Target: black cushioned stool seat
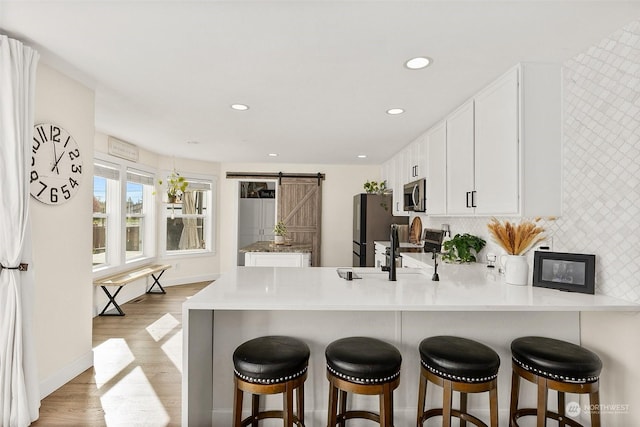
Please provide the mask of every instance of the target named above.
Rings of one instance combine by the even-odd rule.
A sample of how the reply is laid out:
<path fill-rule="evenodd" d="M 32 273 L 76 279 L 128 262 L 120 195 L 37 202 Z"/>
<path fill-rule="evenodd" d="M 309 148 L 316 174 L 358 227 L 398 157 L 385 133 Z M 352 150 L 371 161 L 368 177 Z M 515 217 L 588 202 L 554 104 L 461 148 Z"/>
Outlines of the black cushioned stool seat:
<path fill-rule="evenodd" d="M 307 377 L 307 371 L 310 349 L 305 343 L 298 339 L 285 336 L 266 336 L 253 339 L 242 344 L 234 350 L 233 359 L 235 376 L 234 413 L 234 427 L 257 426 L 258 421 L 267 418 L 283 418 L 285 427 L 304 426 L 304 383 Z M 283 410 L 260 411 L 260 395 L 278 394 L 283 393 Z M 252 394 L 252 411 L 249 417 L 242 419 L 242 404 L 244 391 Z M 293 395 L 296 390 L 297 411 L 294 415 L 293 409 Z"/>
<path fill-rule="evenodd" d="M 333 427 L 339 423 L 343 427 L 346 420 L 356 418 L 366 419 L 377 422 L 383 427 L 393 427 L 393 392 L 398 386 L 400 382 L 400 373 L 402 358 L 400 352 L 392 345 L 378 339 L 367 337 L 350 337 L 337 340 L 328 345 L 325 352 L 327 367 L 327 375 L 330 385 L 329 393 L 328 426 Z M 380 403 L 380 413 L 361 410 L 347 410 L 347 399 L 348 393 L 368 395 L 379 395 Z"/>
<path fill-rule="evenodd" d="M 602 362 L 596 354 L 578 345 L 555 339 L 543 337 L 530 336 L 516 339 L 511 343 L 512 361 L 512 384 L 510 410 L 510 420 L 511 426 L 518 427 L 517 420 L 523 416 L 533 415 L 537 416 L 537 426 L 545 426 L 548 417 L 558 421 L 561 426 L 581 427 L 579 423 L 565 415 L 565 393 L 590 394 L 590 408 L 597 408 L 599 404 L 599 377 L 602 367 Z M 520 377 L 536 384 L 538 389 L 538 397 L 537 408 L 518 408 Z M 548 389 L 558 391 L 558 412 L 549 411 L 547 407 Z M 591 426 L 600 426 L 600 417 L 598 411 L 591 411 Z"/>
<path fill-rule="evenodd" d="M 498 426 L 497 377 L 500 361 L 498 354 L 488 346 L 469 339 L 452 336 L 435 336 L 423 340 L 419 346 L 421 361 L 421 373 L 419 385 L 417 420 L 417 426 L 422 426 L 427 419 L 437 416 L 443 416 L 442 426 L 451 426 L 451 417 L 456 417 L 460 419 L 460 426 L 466 426 L 467 421 L 479 426 L 487 426 L 481 420 L 467 412 L 467 393 L 489 392 L 490 402 L 490 420 L 491 426 Z M 443 407 L 425 410 L 425 403 L 427 391 L 427 381 L 443 387 Z M 452 409 L 452 391 L 460 392 L 460 410 Z"/>

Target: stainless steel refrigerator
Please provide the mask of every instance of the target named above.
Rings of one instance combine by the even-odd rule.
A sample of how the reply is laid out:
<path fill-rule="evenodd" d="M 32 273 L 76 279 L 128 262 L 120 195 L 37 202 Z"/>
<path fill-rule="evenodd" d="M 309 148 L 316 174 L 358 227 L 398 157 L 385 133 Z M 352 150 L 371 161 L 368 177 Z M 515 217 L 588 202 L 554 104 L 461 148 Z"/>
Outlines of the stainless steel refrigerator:
<path fill-rule="evenodd" d="M 408 217 L 394 217 L 392 214 L 392 195 L 364 194 L 356 194 L 353 200 L 353 267 L 371 267 L 375 266 L 375 248 L 374 241 L 388 241 L 390 238 L 390 228 L 391 224 L 408 224 Z"/>

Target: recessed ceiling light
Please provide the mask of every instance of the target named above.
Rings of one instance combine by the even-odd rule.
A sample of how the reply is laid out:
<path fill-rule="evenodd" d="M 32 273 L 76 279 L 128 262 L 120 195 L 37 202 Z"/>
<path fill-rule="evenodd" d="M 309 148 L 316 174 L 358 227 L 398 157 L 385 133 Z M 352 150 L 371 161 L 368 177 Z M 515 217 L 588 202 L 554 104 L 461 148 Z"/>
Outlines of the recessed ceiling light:
<path fill-rule="evenodd" d="M 268 156 L 273 157 L 278 157 L 278 154 L 276 153 L 269 153 Z"/>
<path fill-rule="evenodd" d="M 231 108 L 238 111 L 245 111 L 249 109 L 249 106 L 248 106 L 244 104 L 233 104 L 232 103 Z"/>
<path fill-rule="evenodd" d="M 414 70 L 422 69 L 430 65 L 431 61 L 431 59 L 426 57 L 418 57 L 410 59 L 409 60 L 405 62 L 405 67 L 409 69 Z"/>
<path fill-rule="evenodd" d="M 362 159 L 367 158 L 367 155 L 365 154 L 359 154 L 357 157 Z"/>
<path fill-rule="evenodd" d="M 398 115 L 404 113 L 404 109 L 400 108 L 393 108 L 386 111 L 386 113 L 390 115 Z"/>

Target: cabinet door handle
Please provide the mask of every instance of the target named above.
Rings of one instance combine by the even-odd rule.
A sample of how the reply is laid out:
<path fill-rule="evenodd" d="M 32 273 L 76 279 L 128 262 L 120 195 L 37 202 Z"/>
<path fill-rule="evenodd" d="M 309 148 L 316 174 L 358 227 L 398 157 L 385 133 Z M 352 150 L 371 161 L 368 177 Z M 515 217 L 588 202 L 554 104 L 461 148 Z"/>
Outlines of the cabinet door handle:
<path fill-rule="evenodd" d="M 471 207 L 476 208 L 476 192 L 475 190 L 471 192 Z"/>
<path fill-rule="evenodd" d="M 471 192 L 466 192 L 466 207 L 468 208 L 473 207 L 470 204 L 470 196 Z"/>

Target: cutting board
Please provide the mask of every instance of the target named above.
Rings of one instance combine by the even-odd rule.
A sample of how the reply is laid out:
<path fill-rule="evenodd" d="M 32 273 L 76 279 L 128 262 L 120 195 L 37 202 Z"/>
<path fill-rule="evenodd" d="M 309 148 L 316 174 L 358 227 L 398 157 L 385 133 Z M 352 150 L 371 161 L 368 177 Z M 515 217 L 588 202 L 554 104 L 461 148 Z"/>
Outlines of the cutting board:
<path fill-rule="evenodd" d="M 415 244 L 419 244 L 421 239 L 422 231 L 422 223 L 420 217 L 414 217 L 411 224 L 409 232 L 409 242 Z"/>

